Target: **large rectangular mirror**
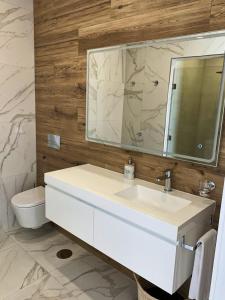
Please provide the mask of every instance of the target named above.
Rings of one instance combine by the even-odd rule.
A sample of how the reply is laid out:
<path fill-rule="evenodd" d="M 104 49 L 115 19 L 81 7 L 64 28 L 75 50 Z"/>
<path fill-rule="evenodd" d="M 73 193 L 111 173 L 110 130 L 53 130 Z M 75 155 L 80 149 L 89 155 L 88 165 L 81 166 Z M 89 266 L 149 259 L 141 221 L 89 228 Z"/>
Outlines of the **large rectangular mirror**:
<path fill-rule="evenodd" d="M 88 55 L 87 90 L 87 115 L 86 138 L 90 141 L 107 144 L 142 152 L 200 163 L 213 166 L 217 166 L 218 152 L 223 117 L 224 103 L 224 69 L 225 35 L 224 31 L 200 35 L 195 35 L 165 40 L 152 41 L 106 48 L 89 50 Z"/>

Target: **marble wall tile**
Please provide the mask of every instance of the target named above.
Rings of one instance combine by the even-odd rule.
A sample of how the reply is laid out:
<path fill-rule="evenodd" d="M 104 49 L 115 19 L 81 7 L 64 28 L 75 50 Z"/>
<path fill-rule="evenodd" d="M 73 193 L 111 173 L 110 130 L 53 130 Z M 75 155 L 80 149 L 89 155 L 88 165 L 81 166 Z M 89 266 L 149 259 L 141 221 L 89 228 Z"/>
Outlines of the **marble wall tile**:
<path fill-rule="evenodd" d="M 124 88 L 124 84 L 120 82 L 100 81 L 95 81 L 93 80 L 89 89 L 89 95 L 91 99 L 89 103 L 88 124 L 88 136 L 91 138 L 97 138 L 103 141 L 107 141 L 117 143 L 121 143 L 122 120 L 123 110 Z"/>
<path fill-rule="evenodd" d="M 95 79 L 94 79 L 89 82 L 88 91 L 88 133 L 87 133 L 89 138 L 96 138 L 97 134 L 97 105 L 98 87 L 98 81 Z"/>
<path fill-rule="evenodd" d="M 33 187 L 35 182 L 36 164 L 35 109 L 34 67 L 34 48 L 33 25 L 33 1 L 25 0 L 20 1 L 16 0 L 0 0 L 0 12 L 1 16 L 0 23 L 0 208 L 0 222 L 6 231 L 18 227 L 10 203 L 11 198 L 14 194 Z"/>
<path fill-rule="evenodd" d="M 0 107 L 0 121 L 10 121 L 16 113 L 25 114 L 34 113 L 35 109 L 34 96 L 34 68 L 27 68 L 5 64 L 0 63 L 0 100 L 1 98 Z"/>
<path fill-rule="evenodd" d="M 219 37 L 208 38 L 202 39 L 197 39 L 191 42 L 189 41 L 185 41 L 177 43 L 178 46 L 182 49 L 183 53 L 182 53 L 184 57 L 199 56 L 205 55 L 224 54 L 225 43 L 223 35 Z"/>
<path fill-rule="evenodd" d="M 33 14 L 32 9 L 25 9 L 17 5 L 19 3 L 11 4 L 1 0 L 0 3 L 1 20 L 0 21 L 0 63 L 25 67 L 33 67 L 34 65 L 33 26 Z"/>
<path fill-rule="evenodd" d="M 143 139 L 140 124 L 141 126 L 141 111 L 143 100 L 143 95 L 144 87 L 143 83 L 131 81 L 126 83 L 124 95 L 123 119 L 122 126 L 123 124 L 122 139 L 122 143 L 126 145 L 141 147 L 143 146 Z"/>
<path fill-rule="evenodd" d="M 25 9 L 29 11 L 32 11 L 33 9 L 33 1 L 31 0 L 1 0 L 12 5 L 16 7 L 20 7 Z"/>
<path fill-rule="evenodd" d="M 115 49 L 108 51 L 91 53 L 89 57 L 89 77 L 90 81 L 94 80 L 101 81 L 101 80 L 111 82 L 109 81 L 115 82 L 119 82 L 123 83 L 125 79 L 125 57 L 126 53 L 125 50 L 119 49 Z"/>
<path fill-rule="evenodd" d="M 88 92 L 89 102 L 88 129 L 88 136 L 91 138 L 95 138 L 105 142 L 121 143 L 122 127 L 123 104 L 124 92 L 124 50 L 116 50 L 102 53 L 97 52 L 97 53 L 90 54 L 89 61 L 89 88 Z"/>
<path fill-rule="evenodd" d="M 126 51 L 126 55 L 125 74 L 125 80 L 126 84 L 139 83 L 143 83 L 144 74 L 145 66 L 145 59 L 147 50 L 146 47 L 141 47 L 139 48 L 135 48 L 127 49 Z"/>
<path fill-rule="evenodd" d="M 117 143 L 121 143 L 122 121 L 123 109 L 124 87 L 124 83 L 114 81 L 110 82 L 100 81 L 98 85 L 97 98 L 97 115 L 96 113 L 97 129 L 96 136 L 103 140 Z"/>
<path fill-rule="evenodd" d="M 2 148 L 2 152 L 0 152 L 0 175 L 2 178 L 6 178 L 10 176 L 22 174 L 27 173 L 31 173 L 35 172 L 36 164 L 35 145 L 35 141 L 31 138 L 35 131 L 34 115 L 21 116 L 19 115 L 14 118 L 10 124 L 2 123 L 0 121 L 0 131 L 5 130 L 3 135 L 0 139 L 0 143 L 3 147 Z M 3 141 L 4 136 L 5 134 L 5 138 Z"/>

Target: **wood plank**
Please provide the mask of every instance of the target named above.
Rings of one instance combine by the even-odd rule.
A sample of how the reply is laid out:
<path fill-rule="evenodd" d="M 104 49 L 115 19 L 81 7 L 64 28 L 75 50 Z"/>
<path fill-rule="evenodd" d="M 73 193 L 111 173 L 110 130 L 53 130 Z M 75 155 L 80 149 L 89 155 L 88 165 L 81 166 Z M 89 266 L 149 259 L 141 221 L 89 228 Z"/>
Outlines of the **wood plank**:
<path fill-rule="evenodd" d="M 138 14 L 134 16 L 130 17 L 125 17 L 121 19 L 115 20 L 111 20 L 106 23 L 101 23 L 85 27 L 81 27 L 79 30 L 79 37 L 94 38 L 99 35 L 106 34 L 113 32 L 128 32 L 132 30 L 139 30 L 139 27 L 143 29 L 148 25 L 155 27 L 157 25 L 161 27 L 168 25 L 173 24 L 185 26 L 186 22 L 190 23 L 190 21 L 195 22 L 201 23 L 203 22 L 208 25 L 210 12 L 211 2 L 207 1 L 189 1 L 185 3 L 179 1 L 181 4 L 174 6 L 169 6 L 165 5 L 164 9 L 156 7 L 156 8 L 146 12 L 142 14 Z"/>
<path fill-rule="evenodd" d="M 151 39 L 169 37 L 188 34 L 196 32 L 204 32 L 209 26 L 209 20 L 211 4 L 209 0 L 203 1 L 179 1 L 179 4 L 173 6 L 165 5 L 164 9 L 157 7 L 147 11 L 141 15 L 137 15 L 94 25 L 80 28 L 79 33 L 80 51 L 82 51 L 90 48 L 94 48 L 100 45 L 100 47 L 127 42 L 134 42 Z"/>
<path fill-rule="evenodd" d="M 212 5 L 211 15 L 210 22 L 210 26 L 211 30 L 220 30 L 222 27 L 224 30 L 225 26 L 225 0 L 213 0 Z"/>
<path fill-rule="evenodd" d="M 89 14 L 92 9 L 94 8 L 96 12 L 95 6 L 101 9 L 103 9 L 103 7 L 110 7 L 111 2 L 109 1 L 111 0 L 94 0 L 90 1 L 78 0 L 56 0 L 52 1 L 40 0 L 36 5 L 35 9 L 36 13 L 35 14 L 35 22 L 40 24 L 47 20 L 59 17 L 70 14 L 75 14 L 79 13 L 81 15 L 87 12 L 88 10 Z"/>
<path fill-rule="evenodd" d="M 112 0 L 111 3 L 111 17 L 114 19 L 124 19 L 125 17 L 139 15 L 143 14 L 147 12 L 152 12 L 155 10 L 162 10 L 162 8 L 167 9 L 171 7 L 173 9 L 181 4 L 181 0 L 172 0 L 168 1 L 162 0 L 145 0 L 139 1 L 141 0 Z M 193 0 L 195 1 L 186 0 L 182 1 L 183 4 L 187 4 L 199 2 L 200 1 Z"/>
<path fill-rule="evenodd" d="M 41 18 L 35 15 L 35 45 L 38 46 L 57 43 L 64 42 L 72 40 L 76 40 L 78 36 L 78 28 L 84 23 L 91 25 L 95 24 L 99 22 L 104 22 L 108 20 L 110 9 L 110 1 L 108 0 L 100 1 L 102 0 L 95 0 L 92 4 L 87 6 L 87 3 L 86 1 L 81 2 L 85 4 L 81 8 L 80 6 L 76 6 L 76 2 L 70 1 L 73 8 L 66 6 L 67 9 L 65 13 L 60 9 L 63 4 L 63 1 L 59 2 L 59 8 L 52 13 L 47 13 L 46 18 Z M 55 13 L 59 11 L 62 13 Z"/>

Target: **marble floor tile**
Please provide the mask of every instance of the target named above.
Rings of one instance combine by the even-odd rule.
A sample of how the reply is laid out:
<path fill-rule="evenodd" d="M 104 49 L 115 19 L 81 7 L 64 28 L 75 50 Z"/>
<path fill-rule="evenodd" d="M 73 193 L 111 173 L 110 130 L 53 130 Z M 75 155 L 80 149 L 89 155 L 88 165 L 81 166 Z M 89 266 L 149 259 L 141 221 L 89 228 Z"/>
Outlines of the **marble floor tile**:
<path fill-rule="evenodd" d="M 88 272 L 80 274 L 80 275 L 65 286 L 68 290 L 72 291 L 72 295 L 76 296 L 77 299 L 82 300 L 90 300 L 88 299 L 97 300 L 103 300 L 107 299 L 114 300 L 137 300 L 137 293 L 135 283 L 124 275 L 120 273 L 116 270 L 110 267 L 110 269 L 104 272 L 100 272 L 96 269 L 93 269 Z"/>
<path fill-rule="evenodd" d="M 26 251 L 46 270 L 52 275 L 59 279 L 60 282 L 64 284 L 69 282 L 76 274 L 76 270 L 74 273 L 74 265 L 78 259 L 84 256 L 89 256 L 90 254 L 77 244 L 66 236 L 56 230 L 54 226 L 50 223 L 40 229 L 34 231 L 32 230 L 20 230 L 16 233 L 12 235 L 13 239 Z M 55 254 L 60 250 L 65 248 L 69 249 L 73 252 L 72 256 L 66 260 L 60 259 Z"/>
<path fill-rule="evenodd" d="M 55 225 L 51 223 L 46 224 L 40 228 L 35 230 L 22 228 L 14 233 L 11 234 L 11 237 L 25 250 L 31 252 L 47 251 L 50 248 L 56 246 L 62 247 L 67 240 L 69 239 L 63 235 L 64 234 L 59 233 Z"/>
<path fill-rule="evenodd" d="M 73 253 L 73 258 L 67 263 L 65 263 L 60 266 L 51 272 L 51 274 L 57 278 L 63 285 L 66 285 L 75 282 L 81 278 L 85 275 L 94 273 L 98 276 L 102 274 L 102 273 L 112 269 L 112 267 L 105 263 L 100 259 L 93 255 L 89 253 L 85 250 L 81 248 L 81 251 L 80 249 L 75 253 Z"/>
<path fill-rule="evenodd" d="M 51 274 L 60 279 L 62 283 L 65 283 L 71 280 L 70 276 L 68 275 L 74 276 L 73 270 L 71 273 L 70 271 L 72 267 L 79 258 L 84 256 L 88 253 L 82 248 L 78 245 L 70 241 L 68 241 L 61 245 L 53 246 L 51 247 L 45 251 L 29 251 L 29 254 L 42 266 Z M 71 257 L 67 259 L 59 259 L 56 254 L 60 249 L 70 249 L 73 253 Z"/>
<path fill-rule="evenodd" d="M 115 269 L 97 257 L 88 252 L 66 236 L 58 231 L 55 226 L 50 223 L 37 230 L 30 230 L 22 229 L 11 235 L 12 238 L 18 246 L 23 248 L 40 266 L 47 271 L 49 275 L 36 281 L 26 288 L 19 291 L 19 293 L 13 294 L 3 300 L 19 299 L 17 300 L 40 299 L 52 299 L 50 300 L 65 299 L 92 300 L 137 300 L 137 295 L 136 286 L 134 282 L 126 276 Z M 59 259 L 56 255 L 57 251 L 64 248 L 70 249 L 73 253 L 71 257 L 65 260 Z"/>
<path fill-rule="evenodd" d="M 33 284 L 28 287 L 21 290 L 15 293 L 11 293 L 11 294 L 1 299 L 2 300 L 56 300 L 75 300 L 77 299 L 71 292 L 66 289 L 55 279 L 49 275 L 46 275 L 41 279 L 37 281 Z"/>
<path fill-rule="evenodd" d="M 6 296 L 10 292 L 19 290 L 31 284 L 35 281 L 47 274 L 43 267 L 42 267 L 35 261 L 21 248 L 17 245 L 14 245 L 13 247 L 0 251 L 0 293 L 1 297 Z"/>
<path fill-rule="evenodd" d="M 3 231 L 1 229 L 0 232 L 0 251 L 3 250 L 10 248 L 15 244 L 15 241 L 11 238 L 13 237 L 11 237 Z"/>

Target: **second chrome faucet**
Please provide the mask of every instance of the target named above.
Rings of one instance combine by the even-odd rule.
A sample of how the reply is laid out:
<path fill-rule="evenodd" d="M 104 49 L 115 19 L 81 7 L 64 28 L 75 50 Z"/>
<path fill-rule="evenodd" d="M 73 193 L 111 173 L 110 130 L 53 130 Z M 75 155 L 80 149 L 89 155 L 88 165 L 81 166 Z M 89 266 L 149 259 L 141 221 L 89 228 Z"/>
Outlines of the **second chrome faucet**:
<path fill-rule="evenodd" d="M 163 181 L 165 181 L 164 191 L 167 192 L 173 191 L 172 190 L 172 170 L 168 169 L 164 171 L 164 175 L 156 178 L 156 179 L 158 182 Z"/>

